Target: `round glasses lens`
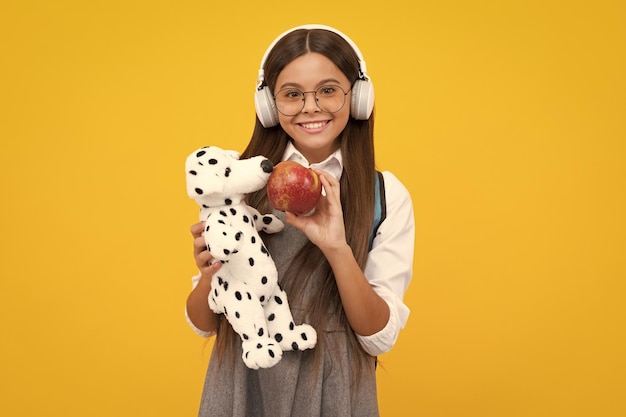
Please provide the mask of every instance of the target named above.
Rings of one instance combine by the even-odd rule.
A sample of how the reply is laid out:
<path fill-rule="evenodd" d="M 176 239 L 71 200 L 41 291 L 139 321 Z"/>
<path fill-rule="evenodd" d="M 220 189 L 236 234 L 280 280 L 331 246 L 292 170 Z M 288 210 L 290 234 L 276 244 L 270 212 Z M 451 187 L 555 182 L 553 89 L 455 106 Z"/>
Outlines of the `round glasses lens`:
<path fill-rule="evenodd" d="M 278 91 L 274 97 L 278 111 L 284 115 L 289 116 L 295 115 L 302 111 L 305 105 L 306 99 L 314 99 L 317 106 L 320 110 L 330 113 L 335 113 L 342 109 L 345 103 L 345 99 L 347 92 L 337 85 L 324 85 L 313 91 L 304 92 L 296 88 L 285 88 Z"/>
<path fill-rule="evenodd" d="M 305 95 L 301 90 L 294 88 L 286 88 L 278 91 L 275 95 L 275 100 L 278 111 L 284 115 L 291 116 L 298 114 L 303 109 L 305 101 Z"/>
<path fill-rule="evenodd" d="M 346 94 L 341 87 L 334 85 L 328 85 L 320 87 L 316 91 L 316 95 L 318 107 L 325 112 L 334 113 L 340 110 L 344 106 Z"/>

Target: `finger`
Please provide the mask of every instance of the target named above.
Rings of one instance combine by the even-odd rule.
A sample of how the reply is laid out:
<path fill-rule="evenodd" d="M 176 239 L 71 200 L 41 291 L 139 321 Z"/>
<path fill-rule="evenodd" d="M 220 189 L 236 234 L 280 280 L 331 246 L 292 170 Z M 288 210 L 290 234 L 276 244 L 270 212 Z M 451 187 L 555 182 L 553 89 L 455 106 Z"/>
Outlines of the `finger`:
<path fill-rule="evenodd" d="M 203 251 L 195 256 L 196 264 L 200 271 L 204 274 L 212 275 L 217 269 L 219 269 L 222 263 L 213 257 L 211 253 L 207 251 Z"/>
<path fill-rule="evenodd" d="M 191 232 L 194 237 L 195 238 L 199 237 L 202 233 L 204 229 L 204 222 L 200 222 L 193 224 L 190 229 Z"/>
<path fill-rule="evenodd" d="M 320 170 L 320 180 L 325 191 L 325 197 L 334 203 L 340 203 L 340 185 L 334 176 L 331 175 Z"/>
<path fill-rule="evenodd" d="M 200 236 L 201 237 L 196 237 L 194 240 L 194 253 L 197 254 L 207 250 L 207 246 L 204 237 Z"/>
<path fill-rule="evenodd" d="M 319 177 L 322 184 L 326 188 L 338 188 L 339 186 L 339 182 L 334 176 L 327 173 L 328 172 L 320 171 L 315 171 L 317 172 Z"/>
<path fill-rule="evenodd" d="M 306 234 L 307 225 L 310 225 L 312 221 L 310 216 L 306 216 L 298 215 L 292 212 L 286 211 L 285 214 L 285 222 L 300 231 Z"/>
<path fill-rule="evenodd" d="M 285 211 L 285 222 L 293 226 L 298 227 L 299 216 L 298 216 L 292 212 L 288 211 Z"/>
<path fill-rule="evenodd" d="M 210 276 L 214 275 L 217 271 L 221 268 L 222 264 L 221 262 L 213 262 L 212 264 L 208 264 L 208 265 L 202 268 L 200 268 L 202 273 L 205 275 Z"/>
<path fill-rule="evenodd" d="M 319 175 L 318 176 L 326 178 L 326 179 L 330 182 L 338 183 L 338 181 L 335 177 L 335 176 L 331 174 L 326 171 L 321 170 L 317 169 L 314 168 L 315 173 Z"/>
<path fill-rule="evenodd" d="M 214 259 L 213 255 L 208 251 L 205 250 L 196 254 L 196 260 L 198 264 L 198 266 L 205 267 L 211 263 Z"/>

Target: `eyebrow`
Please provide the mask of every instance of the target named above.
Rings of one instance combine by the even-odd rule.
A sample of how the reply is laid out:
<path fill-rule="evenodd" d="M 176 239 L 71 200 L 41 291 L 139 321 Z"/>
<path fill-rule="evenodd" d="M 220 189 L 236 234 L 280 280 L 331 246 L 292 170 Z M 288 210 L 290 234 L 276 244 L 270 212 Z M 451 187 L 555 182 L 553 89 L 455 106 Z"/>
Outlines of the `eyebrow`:
<path fill-rule="evenodd" d="M 321 80 L 321 81 L 317 83 L 316 87 L 317 87 L 331 83 L 331 84 L 335 84 L 341 86 L 340 82 L 336 79 L 332 78 L 328 78 L 328 79 Z M 278 87 L 278 90 L 283 89 L 289 87 L 294 87 L 299 89 L 303 89 L 303 87 L 301 84 L 293 82 L 287 82 Z"/>

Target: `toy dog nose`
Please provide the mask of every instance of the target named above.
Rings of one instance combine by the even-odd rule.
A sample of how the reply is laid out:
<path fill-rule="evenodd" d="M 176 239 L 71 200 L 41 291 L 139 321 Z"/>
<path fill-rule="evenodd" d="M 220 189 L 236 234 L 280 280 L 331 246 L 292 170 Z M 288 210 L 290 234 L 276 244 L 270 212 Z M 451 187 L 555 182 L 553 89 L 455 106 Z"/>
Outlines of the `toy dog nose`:
<path fill-rule="evenodd" d="M 266 159 L 261 162 L 261 166 L 262 170 L 266 173 L 271 173 L 273 170 L 273 163 L 269 160 Z"/>

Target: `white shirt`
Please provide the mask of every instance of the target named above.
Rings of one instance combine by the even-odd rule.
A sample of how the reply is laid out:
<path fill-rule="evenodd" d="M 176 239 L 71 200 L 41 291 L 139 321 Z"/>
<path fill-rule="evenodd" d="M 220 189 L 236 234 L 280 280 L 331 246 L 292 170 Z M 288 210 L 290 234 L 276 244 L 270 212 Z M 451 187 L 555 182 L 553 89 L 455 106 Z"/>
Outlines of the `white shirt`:
<path fill-rule="evenodd" d="M 400 181 L 389 171 L 383 171 L 385 189 L 386 205 L 386 217 L 380 226 L 374 239 L 372 248 L 368 256 L 364 274 L 374 290 L 389 306 L 390 316 L 386 326 L 377 333 L 367 336 L 357 335 L 358 340 L 366 352 L 375 357 L 389 351 L 395 343 L 400 332 L 406 324 L 410 311 L 403 301 L 404 295 L 411 280 L 414 251 L 414 239 L 415 231 L 412 200 L 408 191 Z M 283 156 L 283 160 L 293 160 L 307 167 L 311 167 L 325 171 L 339 179 L 343 169 L 341 150 L 337 150 L 321 163 L 309 164 L 305 157 L 290 142 Z M 187 315 L 187 321 L 196 333 L 204 337 L 212 336 L 216 332 L 204 332 L 192 324 Z M 192 278 L 193 286 L 197 285 L 200 275 Z"/>
<path fill-rule="evenodd" d="M 385 189 L 386 205 L 386 217 L 380 226 L 373 242 L 373 247 L 369 254 L 364 272 L 366 278 L 375 291 L 389 305 L 390 315 L 387 325 L 377 333 L 367 336 L 356 335 L 365 351 L 371 355 L 376 356 L 389 351 L 395 343 L 401 330 L 406 324 L 410 311 L 403 301 L 404 296 L 412 277 L 412 269 L 414 253 L 414 242 L 415 230 L 412 201 L 409 192 L 399 180 L 390 171 L 383 171 Z M 305 157 L 289 142 L 282 160 L 293 160 L 305 166 L 322 170 L 330 173 L 339 179 L 343 169 L 341 150 L 337 150 L 321 163 L 309 164 Z"/>

